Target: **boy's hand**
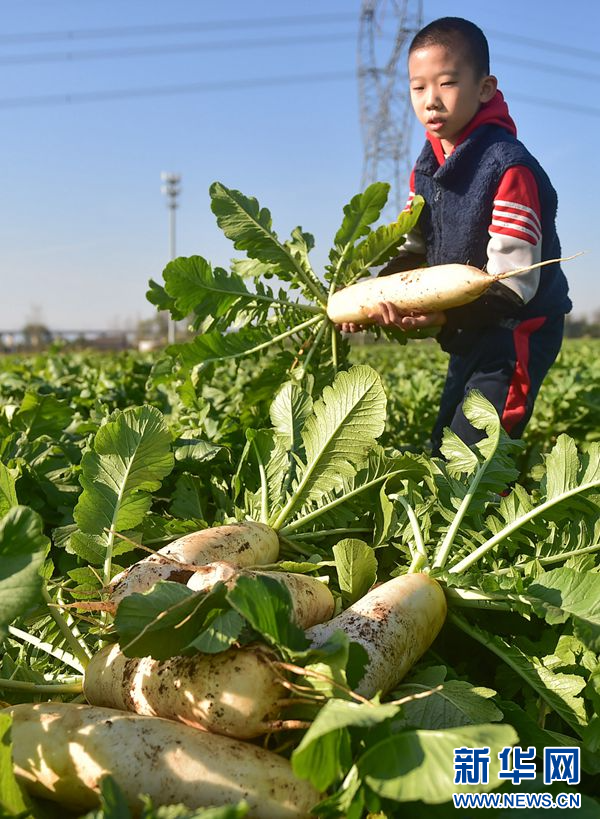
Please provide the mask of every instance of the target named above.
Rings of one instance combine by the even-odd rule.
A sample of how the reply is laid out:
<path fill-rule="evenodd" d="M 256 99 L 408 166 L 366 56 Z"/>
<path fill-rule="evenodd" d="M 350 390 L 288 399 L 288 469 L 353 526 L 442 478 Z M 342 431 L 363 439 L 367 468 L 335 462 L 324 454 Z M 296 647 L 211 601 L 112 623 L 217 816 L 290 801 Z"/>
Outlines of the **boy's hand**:
<path fill-rule="evenodd" d="M 408 315 L 401 314 L 392 302 L 380 302 L 373 311 L 369 312 L 368 316 L 371 321 L 385 327 L 394 326 L 404 331 L 445 325 L 446 320 L 445 312 L 440 311 L 428 314 L 418 314 L 412 313 Z M 367 329 L 367 325 L 351 322 L 345 322 L 335 326 L 344 333 L 356 333 Z"/>
<path fill-rule="evenodd" d="M 446 323 L 446 317 L 444 312 L 440 311 L 427 314 L 418 314 L 412 313 L 407 315 L 400 313 L 397 307 L 392 302 L 380 302 L 368 315 L 370 320 L 382 326 L 388 327 L 394 326 L 402 330 L 407 330 L 441 326 Z"/>
<path fill-rule="evenodd" d="M 337 329 L 338 329 L 345 333 L 356 333 L 362 331 L 366 329 L 366 325 L 359 324 L 352 322 L 343 322 L 345 323 L 335 325 Z"/>

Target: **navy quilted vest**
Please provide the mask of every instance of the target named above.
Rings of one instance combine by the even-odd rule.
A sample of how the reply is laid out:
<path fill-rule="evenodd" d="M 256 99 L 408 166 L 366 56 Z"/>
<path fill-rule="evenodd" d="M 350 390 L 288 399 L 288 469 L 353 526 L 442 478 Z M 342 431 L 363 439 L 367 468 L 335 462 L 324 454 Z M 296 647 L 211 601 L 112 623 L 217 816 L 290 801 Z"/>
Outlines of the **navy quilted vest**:
<path fill-rule="evenodd" d="M 542 241 L 542 260 L 561 257 L 560 245 L 555 226 L 557 195 L 542 167 L 520 142 L 499 125 L 481 125 L 440 166 L 428 141 L 415 164 L 415 193 L 423 195 L 426 203 L 419 221 L 420 228 L 427 247 L 427 264 L 461 263 L 483 268 L 487 265 L 487 248 L 494 196 L 502 176 L 511 166 L 524 165 L 531 169 L 537 182 L 541 207 Z M 572 306 L 568 293 L 567 281 L 559 264 L 551 264 L 540 269 L 540 282 L 536 296 L 522 308 L 521 319 L 569 312 Z"/>

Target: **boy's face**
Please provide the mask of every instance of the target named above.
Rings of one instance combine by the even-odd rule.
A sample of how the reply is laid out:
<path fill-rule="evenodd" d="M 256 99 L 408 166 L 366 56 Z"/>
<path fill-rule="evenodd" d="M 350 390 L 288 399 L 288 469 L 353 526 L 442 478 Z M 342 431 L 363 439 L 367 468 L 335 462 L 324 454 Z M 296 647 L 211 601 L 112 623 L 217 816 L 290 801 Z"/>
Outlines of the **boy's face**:
<path fill-rule="evenodd" d="M 430 45 L 413 51 L 410 55 L 408 64 L 409 70 L 411 102 L 419 120 L 430 134 L 440 140 L 446 153 L 452 150 L 461 132 L 478 111 L 481 104 L 490 100 L 496 92 L 497 82 L 495 77 L 487 75 L 478 79 L 474 67 L 463 54 L 461 47 L 457 43 L 457 48 L 452 50 L 440 45 Z"/>

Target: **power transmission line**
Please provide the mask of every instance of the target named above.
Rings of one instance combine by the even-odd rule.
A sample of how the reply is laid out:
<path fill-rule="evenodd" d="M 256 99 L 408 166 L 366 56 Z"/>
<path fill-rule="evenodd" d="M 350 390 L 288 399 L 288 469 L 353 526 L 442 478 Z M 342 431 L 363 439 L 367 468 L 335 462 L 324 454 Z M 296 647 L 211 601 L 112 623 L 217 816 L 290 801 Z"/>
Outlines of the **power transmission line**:
<path fill-rule="evenodd" d="M 575 69 L 559 65 L 532 60 L 524 59 L 520 57 L 492 52 L 490 56 L 493 63 L 498 62 L 510 62 L 511 64 L 520 65 L 559 74 L 562 76 L 570 76 L 582 79 L 594 81 L 600 80 L 600 75 L 583 70 Z M 553 52 L 560 52 L 561 47 L 557 45 L 552 47 Z M 507 34 L 505 39 L 517 39 Z M 392 37 L 387 37 L 387 41 L 391 41 Z M 565 53 L 570 53 L 568 46 Z M 550 49 L 550 43 L 546 46 Z"/>
<path fill-rule="evenodd" d="M 250 40 L 245 39 L 199 43 L 177 43 L 160 46 L 131 47 L 69 52 L 44 52 L 37 54 L 11 54 L 0 57 L 0 65 L 25 65 L 52 62 L 73 62 L 83 60 L 97 60 L 145 56 L 151 56 L 159 54 L 185 53 L 199 51 L 235 49 L 262 48 L 321 43 L 329 44 L 333 42 L 354 41 L 356 36 L 353 32 L 322 35 L 307 35 L 303 36 Z"/>
<path fill-rule="evenodd" d="M 243 39 L 198 43 L 175 43 L 158 46 L 128 47 L 109 49 L 98 49 L 70 52 L 44 52 L 36 54 L 11 54 L 0 57 L 0 65 L 24 65 L 54 62 L 70 62 L 152 56 L 162 54 L 175 54 L 215 50 L 284 47 L 296 45 L 353 41 L 356 35 L 352 32 L 334 33 L 328 34 L 251 40 Z M 600 81 L 600 75 L 584 71 L 509 55 L 495 53 L 493 62 L 503 62 L 533 68 L 538 70 L 591 81 Z"/>
<path fill-rule="evenodd" d="M 242 89 L 256 87 L 279 86 L 294 84 L 309 84 L 317 82 L 326 82 L 355 79 L 355 72 L 340 71 L 290 76 L 254 78 L 246 80 L 239 79 L 197 83 L 185 85 L 176 85 L 130 89 L 120 89 L 90 92 L 83 92 L 26 97 L 0 98 L 0 109 L 12 109 L 22 107 L 31 107 L 74 104 L 139 97 L 162 96 Z"/>
<path fill-rule="evenodd" d="M 596 81 L 600 81 L 600 75 L 556 65 L 501 54 L 494 54 L 492 58 L 493 62 L 500 62 L 509 63 L 513 65 L 518 65 L 550 73 L 555 73 L 567 77 L 574 77 L 585 80 Z"/>
<path fill-rule="evenodd" d="M 568 54 L 574 56 L 583 57 L 587 59 L 600 60 L 600 51 L 588 49 L 538 39 L 512 33 L 504 32 L 492 29 L 486 29 L 486 34 L 501 39 L 508 40 L 513 43 L 518 42 L 538 48 L 551 51 L 554 53 Z"/>
<path fill-rule="evenodd" d="M 24 32 L 0 35 L 0 44 L 91 39 L 100 39 L 118 37 L 139 37 L 156 36 L 172 33 L 187 33 L 201 31 L 210 31 L 273 27 L 293 25 L 320 25 L 332 22 L 334 23 L 355 22 L 355 15 L 351 13 L 329 13 L 325 14 L 254 18 L 240 18 L 229 20 L 212 20 L 201 22 L 112 27 L 88 29 L 36 32 Z M 503 31 L 486 27 L 486 34 L 497 38 L 528 45 L 557 54 L 567 54 L 594 60 L 600 60 L 600 53 L 596 50 L 567 45 L 563 42 L 554 42 Z"/>
<path fill-rule="evenodd" d="M 566 102 L 560 102 L 550 99 L 524 95 L 518 93 L 507 92 L 507 97 L 510 99 L 544 107 L 549 107 L 557 111 L 567 111 L 584 114 L 596 117 L 600 117 L 600 108 L 593 108 L 589 106 L 579 105 Z"/>
<path fill-rule="evenodd" d="M 0 65 L 26 65 L 43 63 L 70 62 L 152 56 L 163 54 L 180 54 L 201 51 L 282 47 L 298 45 L 353 41 L 356 34 L 350 32 L 311 36 L 303 36 L 272 39 L 242 40 L 231 40 L 201 43 L 177 43 L 158 46 L 132 47 L 70 52 L 43 52 L 39 54 L 13 54 L 0 56 Z M 494 62 L 507 63 L 524 66 L 538 70 L 596 82 L 600 81 L 600 75 L 585 71 L 498 53 L 494 55 Z"/>
<path fill-rule="evenodd" d="M 145 97 L 203 93 L 261 87 L 295 85 L 355 80 L 355 73 L 348 71 L 336 71 L 311 74 L 302 74 L 276 77 L 272 76 L 245 80 L 228 80 L 181 85 L 157 86 L 152 87 L 57 94 L 38 96 L 28 96 L 8 98 L 0 98 L 0 110 L 11 110 L 17 108 L 28 108 L 78 104 Z M 600 108 L 595 108 L 531 96 L 525 96 L 507 91 L 508 98 L 517 100 L 544 107 L 549 107 L 556 111 L 569 111 L 594 116 L 600 116 Z"/>
<path fill-rule="evenodd" d="M 319 25 L 329 22 L 356 21 L 354 13 L 323 14 L 279 17 L 249 18 L 168 24 L 164 24 L 58 31 L 6 34 L 0 36 L 0 44 L 18 42 L 23 43 L 30 42 L 109 38 L 114 37 L 129 37 L 163 35 L 169 33 L 188 33 L 192 31 L 211 31 L 225 29 L 241 28 L 245 30 L 249 28 L 260 28 L 293 25 Z"/>

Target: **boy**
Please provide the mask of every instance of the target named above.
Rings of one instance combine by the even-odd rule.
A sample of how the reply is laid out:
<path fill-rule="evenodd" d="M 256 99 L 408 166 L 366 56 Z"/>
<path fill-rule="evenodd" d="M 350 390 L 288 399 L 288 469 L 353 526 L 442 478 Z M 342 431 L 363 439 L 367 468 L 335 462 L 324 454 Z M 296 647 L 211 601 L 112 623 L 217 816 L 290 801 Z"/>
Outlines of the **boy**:
<path fill-rule="evenodd" d="M 408 207 L 415 193 L 426 199 L 417 230 L 410 234 L 399 253 L 379 274 L 385 275 L 425 264 L 467 263 L 495 273 L 562 256 L 555 226 L 557 195 L 539 163 L 516 138 L 516 130 L 494 76 L 490 75 L 487 38 L 475 24 L 461 18 L 445 17 L 430 23 L 415 36 L 409 48 L 409 71 L 411 100 L 416 116 L 425 127 L 427 140 L 412 172 Z M 382 325 L 404 329 L 439 326 L 438 342 L 451 355 L 439 412 L 432 436 L 433 454 L 438 454 L 444 427 L 448 426 L 467 443 L 472 445 L 483 437 L 462 414 L 462 403 L 470 389 L 479 389 L 494 405 L 508 434 L 519 438 L 531 414 L 535 397 L 547 372 L 560 350 L 565 314 L 571 309 L 566 278 L 557 263 L 493 284 L 483 296 L 468 305 L 426 315 L 402 316 L 392 303 L 382 303 L 369 317 Z M 356 331 L 359 326 L 345 323 L 343 330 Z"/>

